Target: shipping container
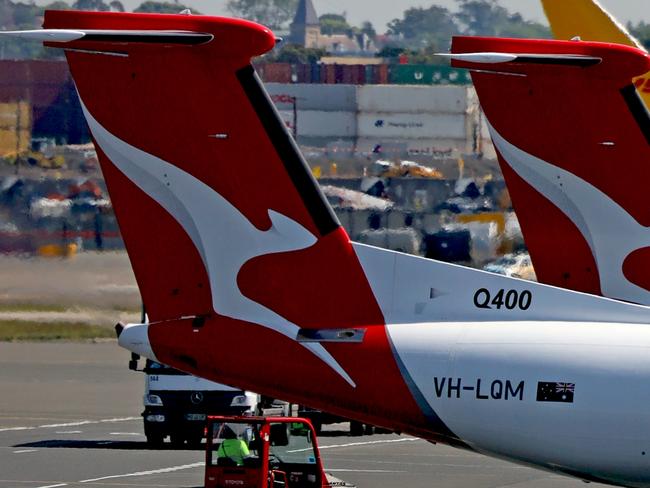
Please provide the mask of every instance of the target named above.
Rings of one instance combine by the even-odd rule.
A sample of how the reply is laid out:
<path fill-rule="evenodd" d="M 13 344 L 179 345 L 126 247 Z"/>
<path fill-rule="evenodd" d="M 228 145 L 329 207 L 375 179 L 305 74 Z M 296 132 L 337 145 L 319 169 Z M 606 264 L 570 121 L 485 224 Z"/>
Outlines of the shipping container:
<path fill-rule="evenodd" d="M 0 86 L 4 85 L 23 86 L 29 85 L 30 81 L 29 63 L 27 61 L 1 60 L 0 63 Z"/>
<path fill-rule="evenodd" d="M 380 65 L 372 66 L 372 77 L 370 82 L 374 84 L 389 84 L 389 65 L 385 64 Z"/>
<path fill-rule="evenodd" d="M 290 83 L 292 82 L 292 66 L 287 63 L 266 63 L 255 66 L 261 78 L 265 82 Z"/>
<path fill-rule="evenodd" d="M 466 140 L 471 135 L 471 120 L 469 115 L 463 114 L 451 114 L 409 113 L 359 112 L 357 119 L 357 132 L 359 137 L 406 139 L 428 139 L 441 138 Z"/>
<path fill-rule="evenodd" d="M 410 86 L 388 85 L 378 86 L 368 85 L 357 88 L 358 111 L 363 112 L 416 113 L 428 112 L 437 113 L 462 114 L 478 110 L 478 100 L 473 87 L 453 86 Z"/>
<path fill-rule="evenodd" d="M 315 83 L 319 81 L 313 79 L 312 66 L 311 64 L 293 64 L 292 67 L 293 78 L 294 78 L 296 83 L 302 84 L 307 83 Z"/>
<path fill-rule="evenodd" d="M 90 141 L 87 128 L 67 65 L 66 61 L 30 60 L 7 60 L 0 62 L 0 102 L 13 102 L 17 100 L 28 100 L 31 105 L 30 121 L 34 137 L 55 137 L 58 142 L 81 143 Z"/>
<path fill-rule="evenodd" d="M 352 112 L 310 111 L 302 110 L 298 110 L 297 115 L 297 130 L 299 136 L 312 137 L 355 137 L 357 133 L 356 122 L 356 114 Z"/>
<path fill-rule="evenodd" d="M 287 128 L 292 135 L 295 135 L 295 130 L 297 118 L 297 114 L 290 110 L 278 110 L 280 117 Z"/>
<path fill-rule="evenodd" d="M 28 65 L 32 80 L 37 83 L 61 83 L 66 81 L 70 76 L 70 74 L 67 62 L 63 60 L 28 60 L 30 61 L 25 61 Z"/>
<path fill-rule="evenodd" d="M 297 113 L 297 133 L 298 137 L 336 138 L 354 138 L 356 135 L 356 114 L 351 112 L 312 111 L 300 110 Z M 289 129 L 293 130 L 294 118 L 293 111 L 280 110 L 280 115 L 283 120 Z"/>
<path fill-rule="evenodd" d="M 342 65 L 341 67 L 343 71 L 342 83 L 346 84 L 359 85 L 364 85 L 366 82 L 366 66 L 362 65 Z"/>
<path fill-rule="evenodd" d="M 390 66 L 389 71 L 389 82 L 393 84 L 411 84 L 434 85 L 444 85 L 448 84 L 459 85 L 468 85 L 472 83 L 469 70 L 453 68 L 447 66 L 404 64 L 395 64 Z"/>
<path fill-rule="evenodd" d="M 301 146 L 305 146 L 307 151 L 311 148 L 321 148 L 329 155 L 333 157 L 339 158 L 353 155 L 356 144 L 356 137 L 332 137 L 298 136 L 298 142 Z M 324 174 L 328 174 L 328 170 L 324 166 L 323 170 Z"/>
<path fill-rule="evenodd" d="M 357 95 L 356 87 L 352 85 L 296 84 L 266 83 L 265 86 L 273 101 L 280 110 L 293 110 L 293 98 L 295 98 L 296 106 L 298 110 L 309 110 L 343 112 L 357 112 Z"/>
<path fill-rule="evenodd" d="M 30 130 L 26 129 L 17 130 L 15 129 L 0 129 L 0 157 L 5 157 L 15 155 L 17 151 L 23 153 L 29 149 L 31 142 L 31 134 Z"/>
<path fill-rule="evenodd" d="M 70 75 L 66 61 L 12 60 L 0 61 L 0 102 L 13 101 L 17 99 L 27 99 L 36 107 L 52 103 L 56 98 L 64 85 L 70 82 Z"/>
<path fill-rule="evenodd" d="M 336 84 L 336 65 L 332 65 L 322 64 L 320 67 L 320 75 L 321 83 L 328 84 Z"/>
<path fill-rule="evenodd" d="M 31 105 L 26 101 L 22 101 L 18 102 L 12 102 L 0 103 L 0 130 L 7 130 L 14 131 L 17 129 L 25 129 L 29 130 L 31 127 Z"/>

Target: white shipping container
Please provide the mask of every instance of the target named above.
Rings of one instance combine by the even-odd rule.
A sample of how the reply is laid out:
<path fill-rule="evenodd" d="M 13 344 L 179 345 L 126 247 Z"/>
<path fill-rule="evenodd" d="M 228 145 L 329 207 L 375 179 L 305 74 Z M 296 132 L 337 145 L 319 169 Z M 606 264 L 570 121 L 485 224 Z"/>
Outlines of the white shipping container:
<path fill-rule="evenodd" d="M 296 98 L 296 105 L 298 110 L 334 111 L 357 112 L 356 90 L 356 86 L 352 85 L 338 84 L 298 84 L 266 83 L 265 86 L 277 108 L 283 110 L 293 110 L 293 105 L 292 98 Z"/>
<path fill-rule="evenodd" d="M 358 114 L 357 123 L 357 132 L 359 137 L 391 138 L 402 139 L 430 139 L 434 138 L 467 139 L 472 130 L 473 117 L 463 114 L 439 114 L 417 113 L 371 113 L 363 112 Z"/>
<path fill-rule="evenodd" d="M 307 111 L 297 111 L 297 137 L 341 138 L 352 138 L 356 137 L 356 114 L 352 112 Z M 280 116 L 291 131 L 293 130 L 294 118 L 293 111 L 287 110 L 280 110 Z"/>
<path fill-rule="evenodd" d="M 280 117 L 286 126 L 293 135 L 294 123 L 294 112 L 291 110 L 278 110 Z"/>
<path fill-rule="evenodd" d="M 478 110 L 478 100 L 473 87 L 445 85 L 429 86 L 397 85 L 367 85 L 357 87 L 358 111 L 363 112 L 416 113 L 440 113 L 461 114 Z"/>

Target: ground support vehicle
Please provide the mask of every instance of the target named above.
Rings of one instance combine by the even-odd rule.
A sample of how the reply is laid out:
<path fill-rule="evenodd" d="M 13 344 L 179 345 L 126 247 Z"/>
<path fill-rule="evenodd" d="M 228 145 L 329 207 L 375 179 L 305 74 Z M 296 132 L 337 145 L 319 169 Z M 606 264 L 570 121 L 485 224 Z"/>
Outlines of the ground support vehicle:
<path fill-rule="evenodd" d="M 307 419 L 286 417 L 239 417 L 209 416 L 207 426 L 206 460 L 205 467 L 205 488 L 223 488 L 235 486 L 242 488 L 322 488 L 345 487 L 354 488 L 354 486 L 330 476 L 323 469 L 314 428 Z"/>
<path fill-rule="evenodd" d="M 374 433 L 388 433 L 389 431 L 374 426 L 370 424 L 364 424 L 360 422 L 348 419 L 332 414 L 326 412 L 301 405 L 299 405 L 297 413 L 299 417 L 303 417 L 309 419 L 317 433 L 320 434 L 323 425 L 344 422 L 349 422 L 350 428 L 350 435 L 353 436 L 372 435 Z"/>
<path fill-rule="evenodd" d="M 142 414 L 144 423 L 144 432 L 148 442 L 153 446 L 161 446 L 168 435 L 172 444 L 181 445 L 186 442 L 195 445 L 200 444 L 204 436 L 207 414 L 237 415 L 258 413 L 261 399 L 259 395 L 193 376 L 148 359 L 143 370 L 145 374 L 144 410 Z M 130 368 L 135 369 L 132 361 Z"/>

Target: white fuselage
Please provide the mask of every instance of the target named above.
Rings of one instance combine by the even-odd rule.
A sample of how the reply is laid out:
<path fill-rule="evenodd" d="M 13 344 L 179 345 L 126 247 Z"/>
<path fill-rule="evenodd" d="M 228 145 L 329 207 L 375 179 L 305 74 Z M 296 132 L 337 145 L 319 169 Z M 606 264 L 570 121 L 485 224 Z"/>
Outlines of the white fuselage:
<path fill-rule="evenodd" d="M 408 373 L 428 404 L 455 434 L 474 449 L 492 455 L 574 474 L 580 473 L 604 480 L 635 486 L 650 486 L 650 329 L 647 325 L 623 324 L 551 322 L 468 323 L 390 325 L 388 329 L 395 348 Z M 574 384 L 573 402 L 537 401 L 537 391 L 539 382 Z"/>

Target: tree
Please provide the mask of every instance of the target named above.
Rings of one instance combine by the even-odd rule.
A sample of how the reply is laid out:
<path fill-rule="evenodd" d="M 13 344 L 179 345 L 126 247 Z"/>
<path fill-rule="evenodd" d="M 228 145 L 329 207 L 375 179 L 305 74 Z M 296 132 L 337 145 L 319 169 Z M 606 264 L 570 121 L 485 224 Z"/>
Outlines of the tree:
<path fill-rule="evenodd" d="M 410 52 L 403 46 L 390 43 L 383 46 L 381 50 L 377 52 L 375 56 L 382 58 L 393 59 L 397 58 L 403 54 L 407 54 Z"/>
<path fill-rule="evenodd" d="M 69 4 L 64 1 L 60 0 L 58 0 L 46 5 L 43 10 L 68 10 L 71 8 Z"/>
<path fill-rule="evenodd" d="M 145 1 L 138 7 L 133 11 L 140 13 L 160 13 L 177 14 L 184 10 L 189 9 L 185 5 L 175 2 L 174 3 L 168 2 L 149 1 Z M 201 13 L 193 9 L 190 9 L 193 14 L 199 14 Z"/>
<path fill-rule="evenodd" d="M 287 44 L 280 52 L 275 59 L 276 62 L 280 62 L 296 64 L 310 64 L 318 62 L 326 53 L 324 49 L 314 48 L 306 48 L 302 46 L 294 44 Z"/>
<path fill-rule="evenodd" d="M 341 34 L 352 35 L 353 29 L 348 23 L 345 15 L 329 13 L 331 14 L 322 14 L 319 18 L 321 34 L 326 35 Z"/>
<path fill-rule="evenodd" d="M 40 8 L 32 4 L 20 3 L 13 4 L 13 13 L 14 23 L 18 29 L 29 28 L 36 24 L 36 18 L 39 16 Z"/>
<path fill-rule="evenodd" d="M 114 0 L 110 2 L 109 6 L 111 11 L 120 12 L 125 12 L 125 8 L 121 2 L 117 0 Z"/>
<path fill-rule="evenodd" d="M 73 3 L 72 8 L 76 10 L 104 11 L 109 11 L 110 7 L 102 0 L 77 0 Z"/>
<path fill-rule="evenodd" d="M 550 30 L 541 24 L 524 20 L 520 13 L 512 14 L 505 8 L 498 5 L 496 0 L 456 0 L 459 4 L 459 11 L 455 15 L 456 20 L 461 26 L 464 34 L 474 35 L 533 38 L 550 38 Z"/>
<path fill-rule="evenodd" d="M 389 34 L 403 37 L 406 43 L 410 46 L 422 47 L 428 45 L 432 42 L 441 47 L 445 48 L 450 45 L 451 36 L 458 32 L 458 28 L 450 11 L 444 7 L 436 6 L 432 6 L 428 8 L 414 7 L 406 10 L 402 19 L 395 19 L 388 24 Z"/>
<path fill-rule="evenodd" d="M 377 34 L 375 29 L 373 25 L 370 21 L 364 21 L 360 29 L 360 32 L 367 35 L 370 38 L 374 40 L 375 39 Z"/>
<path fill-rule="evenodd" d="M 439 51 L 434 43 L 431 43 L 419 49 L 409 49 L 398 44 L 386 44 L 376 55 L 376 57 L 380 57 L 396 62 L 403 55 L 407 55 L 409 64 L 447 65 L 449 63 L 448 59 L 437 55 Z"/>
<path fill-rule="evenodd" d="M 650 48 L 650 24 L 643 21 L 641 21 L 635 25 L 629 22 L 627 26 L 628 30 L 632 35 L 638 39 L 640 43 L 648 49 Z"/>
<path fill-rule="evenodd" d="M 293 17 L 297 8 L 298 0 L 228 0 L 227 5 L 227 10 L 235 16 L 244 18 L 267 26 L 272 29 L 276 29 L 284 27 Z"/>
<path fill-rule="evenodd" d="M 416 51 L 412 51 L 409 55 L 409 63 L 414 64 L 443 65 L 448 65 L 448 59 L 438 55 L 440 51 L 433 42 Z"/>

